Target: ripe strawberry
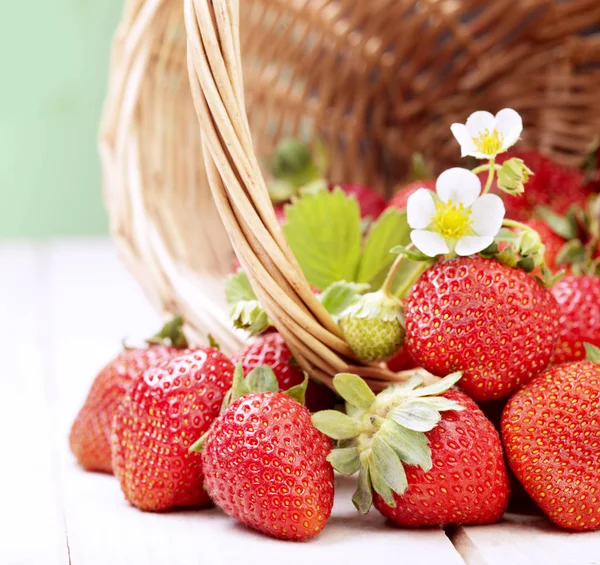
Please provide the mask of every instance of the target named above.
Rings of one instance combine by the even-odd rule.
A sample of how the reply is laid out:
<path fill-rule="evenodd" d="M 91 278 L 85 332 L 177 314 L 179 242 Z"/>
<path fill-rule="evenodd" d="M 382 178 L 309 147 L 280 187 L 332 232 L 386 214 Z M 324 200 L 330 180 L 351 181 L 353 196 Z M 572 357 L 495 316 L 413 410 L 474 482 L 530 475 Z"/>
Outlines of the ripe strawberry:
<path fill-rule="evenodd" d="M 189 448 L 198 436 L 204 433 L 219 413 L 223 399 L 232 382 L 234 366 L 224 354 L 212 348 L 203 348 L 178 356 L 156 367 L 151 367 L 135 380 L 119 408 L 114 421 L 112 439 L 112 457 L 113 469 L 127 500 L 133 505 L 145 511 L 163 511 L 175 508 L 203 506 L 211 502 L 203 487 L 204 476 L 200 454 L 187 452 Z"/>
<path fill-rule="evenodd" d="M 368 218 L 375 221 L 387 207 L 388 205 L 384 197 L 370 187 L 356 183 L 345 183 L 337 184 L 333 183 L 329 185 L 331 190 L 337 186 L 340 186 L 346 195 L 355 197 L 359 205 L 361 218 Z"/>
<path fill-rule="evenodd" d="M 402 211 L 406 210 L 408 198 L 420 188 L 425 188 L 435 192 L 436 183 L 435 179 L 423 179 L 410 182 L 397 190 L 390 200 L 388 205 Z"/>
<path fill-rule="evenodd" d="M 359 472 L 359 485 L 353 500 L 360 512 L 368 512 L 372 500 L 381 513 L 401 526 L 416 527 L 449 524 L 487 524 L 499 520 L 506 509 L 509 492 L 507 474 L 498 433 L 473 401 L 457 390 L 449 390 L 461 376 L 457 372 L 428 387 L 422 387 L 423 380 L 415 376 L 402 385 L 392 385 L 376 397 L 359 377 L 349 374 L 337 375 L 334 380 L 337 391 L 347 401 L 349 417 L 331 410 L 313 415 L 313 423 L 326 434 L 343 441 L 343 446 L 333 451 L 328 457 L 335 469 L 344 474 Z"/>
<path fill-rule="evenodd" d="M 501 164 L 508 159 L 515 157 L 522 159 L 534 174 L 527 183 L 524 194 L 517 196 L 513 196 L 502 193 L 507 217 L 521 221 L 525 221 L 531 218 L 534 208 L 539 205 L 545 205 L 550 207 L 556 212 L 563 215 L 572 204 L 579 204 L 583 206 L 590 191 L 584 184 L 581 171 L 560 166 L 549 158 L 535 151 L 510 150 L 498 156 L 496 163 Z M 480 176 L 484 183 L 488 173 L 483 172 Z M 497 187 L 493 187 L 494 192 L 498 191 Z"/>
<path fill-rule="evenodd" d="M 591 530 L 600 528 L 598 497 L 600 489 L 600 474 L 598 463 L 600 457 L 598 417 L 600 413 L 600 366 L 585 360 L 552 367 L 528 383 L 509 400 L 502 417 L 502 437 L 510 466 L 529 494 L 554 523 L 562 527 L 573 530 Z"/>
<path fill-rule="evenodd" d="M 405 344 L 387 361 L 388 368 L 392 371 L 397 372 L 414 368 L 418 366 L 413 359 L 410 354 Z"/>
<path fill-rule="evenodd" d="M 135 380 L 148 368 L 159 364 L 181 353 L 187 345 L 182 329 L 183 322 L 181 317 L 177 317 L 165 325 L 153 340 L 159 342 L 146 348 L 126 349 L 122 352 L 99 372 L 93 383 L 83 406 L 80 410 L 71 428 L 69 439 L 71 451 L 85 470 L 112 473 L 110 437 L 112 422 L 117 409 L 131 384 Z M 167 342 L 176 346 L 166 345 Z M 162 339 L 166 343 L 159 343 Z"/>
<path fill-rule="evenodd" d="M 406 305 L 406 342 L 411 355 L 420 366 L 437 375 L 443 375 L 455 371 L 462 371 L 461 388 L 475 400 L 484 401 L 507 396 L 547 367 L 553 353 L 558 335 L 558 307 L 550 292 L 524 271 L 504 265 L 492 259 L 472 256 L 437 263 L 423 274 L 414 285 Z"/>
<path fill-rule="evenodd" d="M 585 355 L 584 343 L 587 342 L 600 347 L 600 277 L 589 275 L 579 276 L 569 275 L 562 278 L 549 289 L 559 304 L 559 337 L 553 360 L 555 364 L 584 359 Z"/>
<path fill-rule="evenodd" d="M 291 351 L 278 331 L 262 336 L 244 349 L 232 357 L 232 361 L 236 364 L 241 361 L 244 374 L 248 374 L 254 369 L 260 366 L 267 365 L 272 369 L 277 379 L 280 391 L 285 391 L 294 386 L 300 385 L 304 380 L 304 372 L 294 360 Z M 306 392 L 306 406 L 311 412 L 334 407 L 336 396 L 330 389 L 316 381 L 310 379 Z"/>
<path fill-rule="evenodd" d="M 404 343 L 404 331 L 402 313 L 402 304 L 400 300 L 381 291 L 364 294 L 341 314 L 339 323 L 348 344 L 360 360 L 367 362 L 384 360 L 392 356 Z"/>
<path fill-rule="evenodd" d="M 204 439 L 202 457 L 205 474 L 205 486 L 213 501 L 227 513 L 250 527 L 280 539 L 305 540 L 318 534 L 324 527 L 331 513 L 334 492 L 333 471 L 326 458 L 331 449 L 331 441 L 312 425 L 309 411 L 295 400 L 283 393 L 269 391 L 245 394 L 233 402 L 215 421 Z"/>

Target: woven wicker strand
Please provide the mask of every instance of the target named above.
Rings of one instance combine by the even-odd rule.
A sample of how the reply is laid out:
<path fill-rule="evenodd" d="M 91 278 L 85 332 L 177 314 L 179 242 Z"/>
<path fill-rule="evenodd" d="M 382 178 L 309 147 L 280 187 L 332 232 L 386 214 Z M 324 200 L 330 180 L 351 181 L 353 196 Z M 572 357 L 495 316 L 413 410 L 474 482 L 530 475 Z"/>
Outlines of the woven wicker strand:
<path fill-rule="evenodd" d="M 372 2 L 340 0 L 126 0 L 123 17 L 114 39 L 109 85 L 100 134 L 105 196 L 112 234 L 125 261 L 152 300 L 161 310 L 183 313 L 195 340 L 203 343 L 210 332 L 229 354 L 242 347 L 246 336 L 232 329 L 222 287 L 235 250 L 260 301 L 304 368 L 329 384 L 334 373 L 350 369 L 370 379 L 373 389 L 403 378 L 376 364 L 360 365 L 344 342 L 337 326 L 314 297 L 284 238 L 269 201 L 261 169 L 279 139 L 285 136 L 323 137 L 330 156 L 329 180 L 363 182 L 387 194 L 405 177 L 412 153 L 421 151 L 437 171 L 458 162 L 458 150 L 447 127 L 454 121 L 463 121 L 473 109 L 516 108 L 525 119 L 524 146 L 535 147 L 566 164 L 578 164 L 600 131 L 600 6 L 596 0 L 557 2 L 553 0 L 434 0 L 379 0 Z"/>

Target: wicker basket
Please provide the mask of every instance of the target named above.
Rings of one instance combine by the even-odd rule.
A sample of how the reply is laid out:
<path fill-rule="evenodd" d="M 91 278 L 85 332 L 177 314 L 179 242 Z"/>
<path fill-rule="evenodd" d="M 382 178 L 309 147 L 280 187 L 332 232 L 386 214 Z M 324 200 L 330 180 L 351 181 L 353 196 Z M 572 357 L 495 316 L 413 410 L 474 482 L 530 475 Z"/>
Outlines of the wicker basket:
<path fill-rule="evenodd" d="M 332 180 L 366 182 L 387 193 L 404 178 L 412 153 L 420 150 L 438 169 L 457 161 L 448 126 L 465 118 L 473 109 L 513 107 L 525 117 L 525 142 L 568 164 L 578 163 L 600 130 L 600 17 L 600 4 L 594 0 L 561 3 L 554 0 L 369 0 L 184 0 L 127 0 L 121 25 L 114 40 L 109 90 L 100 135 L 105 194 L 113 235 L 127 263 L 155 304 L 163 310 L 182 312 L 198 340 L 211 332 L 228 352 L 241 346 L 244 336 L 232 330 L 222 291 L 223 278 L 230 269 L 233 247 L 263 305 L 304 369 L 328 383 L 336 372 L 352 370 L 368 378 L 373 389 L 402 378 L 379 364 L 358 365 L 337 327 L 313 295 L 284 238 L 269 200 L 260 166 L 281 135 L 322 136 L 329 148 Z"/>

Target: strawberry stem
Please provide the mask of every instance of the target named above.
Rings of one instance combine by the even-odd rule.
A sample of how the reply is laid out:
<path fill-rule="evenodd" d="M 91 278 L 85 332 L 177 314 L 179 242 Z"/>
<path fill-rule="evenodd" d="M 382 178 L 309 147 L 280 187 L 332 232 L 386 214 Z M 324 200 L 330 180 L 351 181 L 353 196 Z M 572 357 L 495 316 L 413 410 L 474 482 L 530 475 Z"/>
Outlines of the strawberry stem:
<path fill-rule="evenodd" d="M 491 158 L 488 165 L 488 175 L 486 183 L 482 192 L 482 194 L 488 193 L 490 189 L 496 172 L 495 159 Z"/>

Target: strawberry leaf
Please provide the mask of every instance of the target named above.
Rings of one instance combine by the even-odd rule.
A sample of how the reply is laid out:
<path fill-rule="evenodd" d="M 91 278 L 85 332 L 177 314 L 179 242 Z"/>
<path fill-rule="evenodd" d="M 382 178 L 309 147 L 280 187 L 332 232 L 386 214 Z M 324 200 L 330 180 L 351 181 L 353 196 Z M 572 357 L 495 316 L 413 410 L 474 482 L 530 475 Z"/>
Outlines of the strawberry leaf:
<path fill-rule="evenodd" d="M 404 463 L 421 467 L 425 471 L 431 470 L 432 466 L 431 450 L 429 446 L 426 434 L 405 428 L 390 419 L 386 419 L 377 435 L 381 435 L 383 440 L 392 447 Z"/>
<path fill-rule="evenodd" d="M 361 514 L 366 514 L 369 510 L 372 504 L 371 478 L 370 477 L 368 459 L 366 455 L 362 454 L 360 458 L 360 467 L 358 485 L 352 499 L 354 505 Z"/>
<path fill-rule="evenodd" d="M 389 250 L 399 245 L 408 245 L 410 241 L 410 229 L 407 222 L 405 212 L 401 212 L 393 208 L 388 208 L 370 228 L 365 242 L 356 280 L 360 282 L 368 283 L 374 290 L 380 288 L 395 258 Z"/>
<path fill-rule="evenodd" d="M 234 305 L 241 301 L 256 301 L 257 297 L 254 292 L 250 284 L 247 274 L 241 270 L 236 273 L 228 277 L 225 282 L 225 294 L 228 305 Z"/>
<path fill-rule="evenodd" d="M 396 506 L 392 490 L 388 485 L 386 480 L 382 474 L 379 466 L 375 461 L 375 452 L 374 450 L 368 455 L 369 473 L 373 488 L 382 498 L 387 505 L 393 508 Z"/>
<path fill-rule="evenodd" d="M 361 237 L 359 208 L 356 199 L 346 196 L 342 190 L 338 188 L 331 192 L 323 191 L 302 196 L 286 209 L 287 220 L 283 228 L 289 244 L 303 272 L 310 284 L 323 290 L 336 281 L 351 281 L 355 279 L 360 257 Z"/>
<path fill-rule="evenodd" d="M 334 377 L 334 386 L 339 395 L 348 403 L 364 410 L 368 410 L 376 399 L 375 395 L 371 390 L 364 380 L 357 375 L 349 373 L 340 373 Z"/>
<path fill-rule="evenodd" d="M 358 435 L 360 431 L 358 423 L 347 415 L 335 410 L 326 410 L 312 414 L 312 424 L 320 431 L 333 439 L 339 440 L 350 439 Z"/>
<path fill-rule="evenodd" d="M 597 347 L 591 344 L 586 342 L 584 346 L 586 354 L 586 359 L 598 364 L 600 363 L 600 348 Z"/>
<path fill-rule="evenodd" d="M 398 424 L 414 431 L 426 432 L 432 430 L 438 423 L 441 419 L 440 413 L 433 408 L 425 404 L 414 402 L 406 402 L 392 409 L 389 413 L 389 417 Z"/>
<path fill-rule="evenodd" d="M 356 447 L 349 447 L 347 448 L 338 448 L 331 451 L 327 458 L 327 459 L 335 470 L 346 476 L 351 476 L 360 470 L 360 462 L 358 450 Z"/>
<path fill-rule="evenodd" d="M 277 379 L 271 367 L 266 365 L 262 365 L 250 371 L 246 378 L 246 384 L 250 392 L 278 392 L 279 388 Z"/>
<path fill-rule="evenodd" d="M 402 495 L 406 490 L 408 486 L 406 475 L 403 465 L 397 454 L 391 446 L 385 442 L 383 438 L 378 434 L 373 437 L 372 450 L 373 462 L 378 472 L 389 488 L 397 494 Z"/>
<path fill-rule="evenodd" d="M 284 393 L 291 398 L 303 405 L 305 405 L 305 400 L 307 387 L 309 382 L 309 377 L 305 373 L 305 377 L 302 383 L 289 388 Z"/>
<path fill-rule="evenodd" d="M 369 285 L 343 281 L 339 281 L 328 286 L 320 296 L 319 299 L 321 303 L 325 308 L 334 318 L 338 316 L 357 300 L 358 296 L 369 288 Z"/>

